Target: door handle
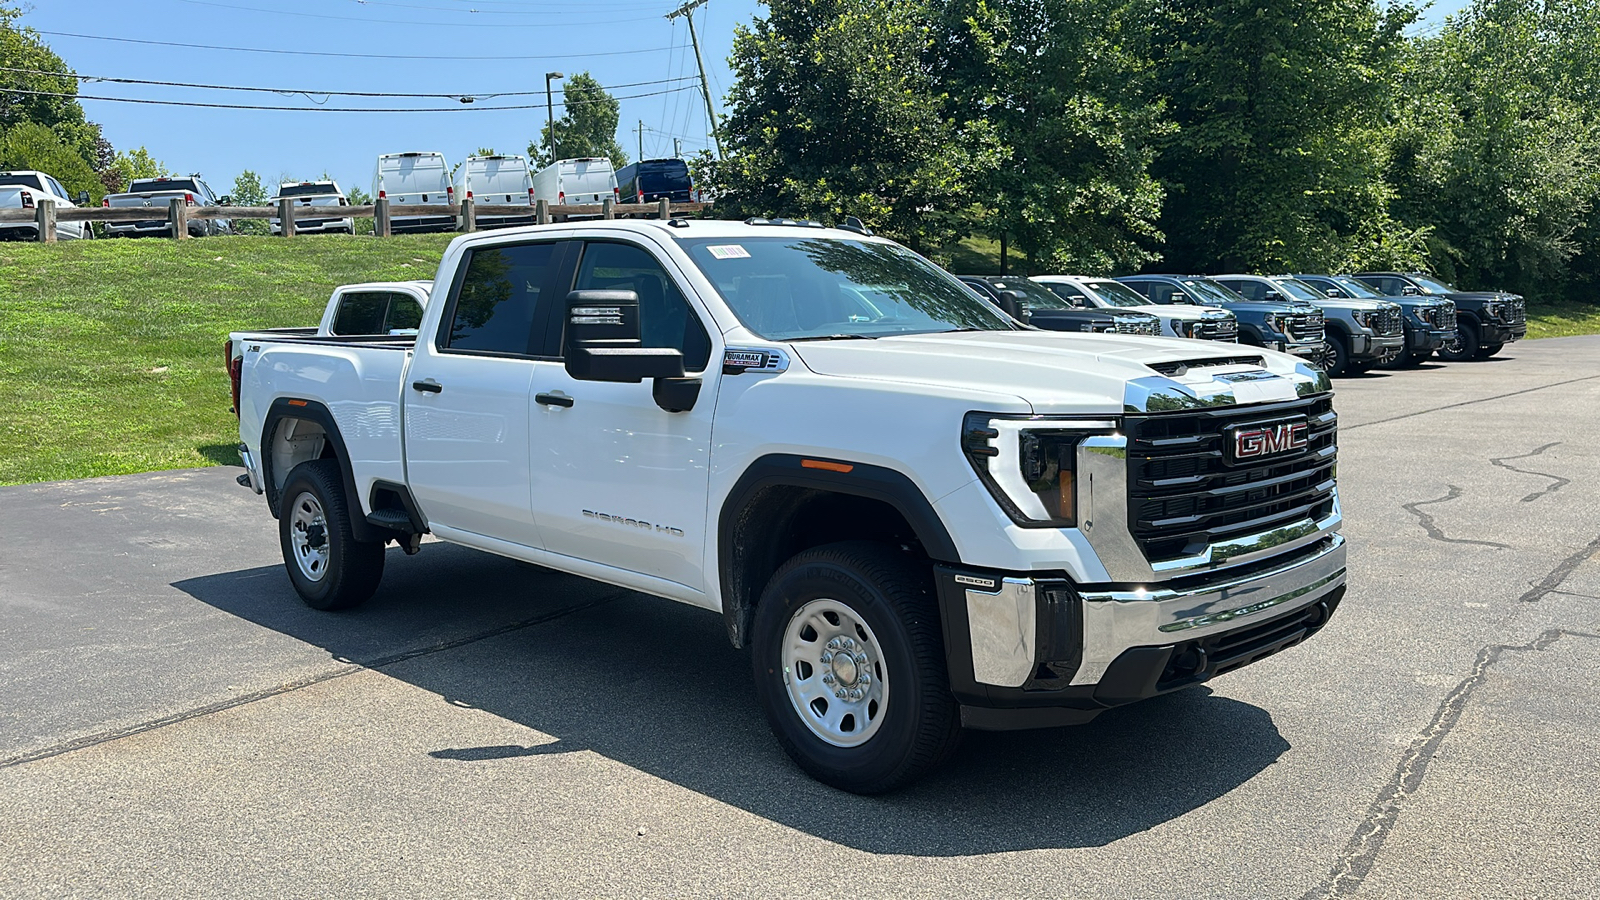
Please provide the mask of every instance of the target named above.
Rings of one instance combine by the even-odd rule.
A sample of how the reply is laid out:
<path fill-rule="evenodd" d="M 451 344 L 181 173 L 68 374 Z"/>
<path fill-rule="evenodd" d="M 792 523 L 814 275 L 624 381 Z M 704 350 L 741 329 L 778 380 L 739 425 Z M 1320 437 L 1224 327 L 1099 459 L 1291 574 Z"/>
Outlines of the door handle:
<path fill-rule="evenodd" d="M 536 395 L 535 399 L 538 404 L 558 406 L 565 408 L 571 408 L 574 404 L 573 398 L 563 395 L 548 393 L 541 393 Z"/>
<path fill-rule="evenodd" d="M 442 392 L 442 385 L 432 380 L 425 380 L 412 382 L 412 388 L 417 391 L 437 394 Z"/>

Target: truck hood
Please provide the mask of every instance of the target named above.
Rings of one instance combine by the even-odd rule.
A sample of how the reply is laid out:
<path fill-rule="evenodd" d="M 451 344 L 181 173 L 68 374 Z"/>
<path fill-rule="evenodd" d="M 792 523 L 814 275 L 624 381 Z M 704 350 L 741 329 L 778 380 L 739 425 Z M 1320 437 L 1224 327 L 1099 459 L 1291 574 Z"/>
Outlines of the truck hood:
<path fill-rule="evenodd" d="M 954 394 L 976 391 L 1022 398 L 1036 414 L 1118 414 L 1126 412 L 1158 412 L 1289 400 L 1332 389 L 1325 374 L 1287 355 L 1255 348 L 1179 339 L 1125 335 L 1025 331 L 1021 332 L 963 332 L 844 341 L 803 342 L 790 345 L 795 355 L 810 369 L 820 375 L 949 388 Z"/>
<path fill-rule="evenodd" d="M 1279 314 L 1302 314 L 1317 311 L 1320 307 L 1301 301 L 1287 302 L 1259 300 L 1242 300 L 1227 303 L 1225 308 L 1236 313 L 1242 311 Z"/>
<path fill-rule="evenodd" d="M 1185 304 L 1150 304 L 1142 306 L 1122 308 L 1124 309 L 1146 313 L 1165 318 L 1184 321 L 1198 321 L 1230 318 L 1233 314 L 1229 311 L 1216 307 Z"/>
<path fill-rule="evenodd" d="M 1328 310 L 1371 311 L 1383 309 L 1393 305 L 1393 301 L 1385 300 L 1362 299 L 1352 298 L 1327 298 L 1316 300 L 1315 306 Z"/>

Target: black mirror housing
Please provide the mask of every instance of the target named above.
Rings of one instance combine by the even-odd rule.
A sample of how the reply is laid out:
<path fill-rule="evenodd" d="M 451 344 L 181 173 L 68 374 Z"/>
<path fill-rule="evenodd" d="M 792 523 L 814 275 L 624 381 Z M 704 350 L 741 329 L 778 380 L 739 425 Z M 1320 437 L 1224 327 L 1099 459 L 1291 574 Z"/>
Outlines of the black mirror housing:
<path fill-rule="evenodd" d="M 999 299 L 998 304 L 1005 313 L 1019 322 L 1027 323 L 1027 315 L 1023 296 L 1020 291 L 1008 290 L 998 290 Z"/>
<path fill-rule="evenodd" d="M 232 206 L 232 199 L 230 195 L 224 195 L 218 199 L 218 205 L 223 206 Z"/>
<path fill-rule="evenodd" d="M 638 295 L 632 290 L 585 290 L 570 292 L 567 298 L 567 321 L 565 331 L 565 368 L 575 380 L 636 383 L 648 378 L 681 378 L 684 373 L 682 352 L 671 348 L 650 348 L 642 346 Z"/>
<path fill-rule="evenodd" d="M 80 190 L 76 197 L 76 203 L 81 206 L 88 205 L 91 201 L 91 194 L 86 190 Z"/>

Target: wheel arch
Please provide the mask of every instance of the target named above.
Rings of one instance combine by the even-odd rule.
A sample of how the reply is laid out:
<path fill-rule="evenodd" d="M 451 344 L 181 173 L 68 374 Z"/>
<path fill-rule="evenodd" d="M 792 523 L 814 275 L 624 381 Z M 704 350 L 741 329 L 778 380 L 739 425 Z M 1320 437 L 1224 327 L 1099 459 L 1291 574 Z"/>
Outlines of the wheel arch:
<path fill-rule="evenodd" d="M 725 498 L 718 517 L 717 564 L 723 614 L 730 641 L 736 648 L 745 646 L 760 595 L 775 570 L 796 553 L 813 546 L 853 539 L 916 541 L 930 560 L 954 563 L 960 560 L 953 540 L 928 499 L 906 474 L 885 467 L 840 460 L 773 454 L 754 460 Z M 832 521 L 846 523 L 840 530 L 824 536 L 817 529 Z"/>
<path fill-rule="evenodd" d="M 279 516 L 282 503 L 281 488 L 294 466 L 311 459 L 332 458 L 338 463 L 347 503 L 350 507 L 352 532 L 358 541 L 384 540 L 388 535 L 365 520 L 347 448 L 337 423 L 330 410 L 319 401 L 280 396 L 272 402 L 264 419 L 260 443 L 262 475 L 269 507 L 275 518 Z M 314 426 L 323 439 L 320 446 L 302 451 L 291 450 L 284 447 L 292 437 L 301 437 L 301 422 Z M 294 434 L 279 435 L 285 425 L 294 425 Z M 312 433 L 306 436 L 314 439 L 318 434 Z"/>

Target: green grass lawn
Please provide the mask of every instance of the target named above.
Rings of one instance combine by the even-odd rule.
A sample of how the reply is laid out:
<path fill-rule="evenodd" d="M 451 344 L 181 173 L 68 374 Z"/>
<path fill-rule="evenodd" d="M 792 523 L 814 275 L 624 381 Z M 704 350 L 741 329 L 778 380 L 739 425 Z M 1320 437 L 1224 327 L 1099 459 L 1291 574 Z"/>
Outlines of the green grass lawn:
<path fill-rule="evenodd" d="M 294 238 L 234 237 L 176 241 L 151 239 L 68 242 L 55 245 L 0 243 L 0 383 L 6 390 L 0 409 L 0 485 L 237 462 L 237 436 L 222 353 L 228 331 L 316 324 L 333 286 L 362 281 L 431 278 L 451 235 L 402 236 L 388 239 L 334 235 L 304 235 Z M 1600 305 L 1534 303 L 1529 310 L 1529 338 L 1600 333 Z M 957 272 L 998 271 L 998 244 L 974 238 L 963 243 L 952 266 Z"/>
<path fill-rule="evenodd" d="M 292 239 L 240 236 L 177 241 L 156 239 L 77 241 L 51 245 L 0 243 L 0 383 L 6 387 L 0 410 L 0 485 L 236 462 L 237 426 L 232 413 L 222 349 L 228 331 L 317 323 L 333 286 L 358 281 L 431 279 L 451 234 L 380 238 L 306 234 Z"/>

